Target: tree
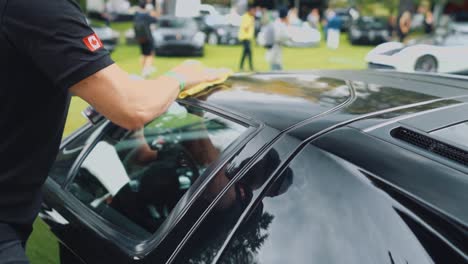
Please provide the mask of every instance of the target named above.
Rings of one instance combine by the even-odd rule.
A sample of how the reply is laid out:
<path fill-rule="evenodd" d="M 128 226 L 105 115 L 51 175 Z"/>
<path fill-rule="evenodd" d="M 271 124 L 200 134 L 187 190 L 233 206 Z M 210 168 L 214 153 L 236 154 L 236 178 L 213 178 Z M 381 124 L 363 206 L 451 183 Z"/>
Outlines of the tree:
<path fill-rule="evenodd" d="M 376 13 L 375 8 L 379 6 L 380 6 L 387 10 L 389 15 L 395 15 L 398 9 L 400 4 L 400 0 L 383 0 L 379 1 L 373 0 L 352 0 L 352 4 L 359 8 L 361 12 L 369 14 L 374 14 Z"/>
<path fill-rule="evenodd" d="M 86 0 L 76 0 L 80 6 L 84 13 L 85 11 L 86 13 Z"/>

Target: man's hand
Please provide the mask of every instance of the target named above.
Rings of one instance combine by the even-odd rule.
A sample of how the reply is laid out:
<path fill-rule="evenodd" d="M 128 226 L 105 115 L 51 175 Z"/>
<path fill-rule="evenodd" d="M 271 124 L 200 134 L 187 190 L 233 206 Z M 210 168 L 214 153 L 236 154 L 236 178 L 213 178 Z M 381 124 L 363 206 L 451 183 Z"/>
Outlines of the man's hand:
<path fill-rule="evenodd" d="M 98 111 L 114 123 L 130 130 L 135 130 L 140 128 L 150 121 L 164 113 L 174 101 L 177 97 L 180 91 L 180 85 L 179 81 L 168 76 L 162 76 L 154 80 L 134 80 L 130 78 L 128 74 L 115 64 L 105 68 L 73 86 L 70 90 L 73 94 L 82 98 L 90 104 Z M 187 89 L 202 82 L 210 82 L 222 77 L 229 71 L 222 69 L 212 69 L 203 67 L 199 62 L 187 62 L 173 69 L 172 71 L 184 77 Z"/>

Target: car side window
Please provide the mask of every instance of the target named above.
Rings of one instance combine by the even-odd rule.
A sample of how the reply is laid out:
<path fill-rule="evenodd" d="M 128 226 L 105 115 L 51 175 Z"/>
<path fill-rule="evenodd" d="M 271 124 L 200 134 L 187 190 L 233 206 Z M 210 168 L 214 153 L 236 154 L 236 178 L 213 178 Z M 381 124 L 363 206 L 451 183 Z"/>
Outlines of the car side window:
<path fill-rule="evenodd" d="M 183 195 L 208 167 L 219 158 L 220 154 L 248 129 L 244 126 L 196 107 L 174 104 L 168 112 L 149 123 L 140 131 L 122 133 L 122 129 L 108 131 L 89 153 L 82 164 L 77 175 L 69 186 L 69 190 L 73 195 L 99 215 L 116 226 L 139 239 L 145 239 L 157 230 Z"/>

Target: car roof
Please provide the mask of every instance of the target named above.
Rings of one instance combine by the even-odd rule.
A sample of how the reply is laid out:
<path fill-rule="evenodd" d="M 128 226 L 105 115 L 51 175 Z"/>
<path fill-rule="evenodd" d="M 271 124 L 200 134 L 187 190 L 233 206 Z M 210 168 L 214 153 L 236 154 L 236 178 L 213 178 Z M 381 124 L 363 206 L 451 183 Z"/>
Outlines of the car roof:
<path fill-rule="evenodd" d="M 225 83 L 210 90 L 208 92 L 197 95 L 196 99 L 203 101 L 206 103 L 266 124 L 277 129 L 282 130 L 306 119 L 314 115 L 324 112 L 342 103 L 348 99 L 351 93 L 350 89 L 344 80 L 329 78 L 323 78 L 317 75 L 305 74 L 256 74 L 254 75 L 240 75 L 232 77 Z"/>
<path fill-rule="evenodd" d="M 198 100 L 214 107 L 258 121 L 281 131 L 314 118 L 319 115 L 323 115 L 345 106 L 352 109 L 349 116 L 343 116 L 344 119 L 369 114 L 387 109 L 399 108 L 431 101 L 447 99 L 468 94 L 466 83 L 468 78 L 422 74 L 410 74 L 387 71 L 309 71 L 305 72 L 285 73 L 264 73 L 233 76 L 225 83 L 195 96 L 188 100 Z M 404 111 L 394 115 L 405 115 Z"/>
<path fill-rule="evenodd" d="M 336 198 L 354 212 L 365 207 L 366 214 L 354 214 L 353 219 L 365 220 L 371 217 L 382 217 L 381 211 L 374 209 L 390 205 L 391 212 L 403 204 L 416 213 L 422 212 L 419 206 L 424 205 L 424 215 L 437 220 L 446 221 L 445 217 L 432 216 L 441 212 L 449 217 L 451 228 L 460 223 L 466 226 L 468 215 L 464 209 L 466 198 L 466 175 L 468 168 L 461 169 L 451 161 L 442 162 L 433 155 L 417 152 L 405 143 L 392 138 L 389 130 L 402 125 L 430 130 L 448 123 L 458 122 L 457 118 L 468 118 L 468 111 L 456 116 L 452 114 L 448 117 L 444 112 L 468 109 L 468 90 L 466 86 L 468 78 L 445 75 L 413 74 L 385 71 L 311 71 L 291 73 L 242 75 L 233 77 L 225 84 L 197 96 L 198 100 L 217 107 L 242 114 L 279 129 L 287 124 L 297 124 L 315 115 L 321 115 L 305 122 L 304 128 L 320 130 L 339 124 L 336 128 L 309 140 L 308 146 L 318 147 L 317 156 L 307 155 L 301 160 L 300 154 L 308 153 L 306 148 L 292 160 L 298 158 L 297 167 L 291 167 L 296 174 L 301 169 L 307 172 L 314 169 L 318 174 L 304 173 L 308 181 L 295 177 L 293 184 L 316 180 L 311 188 L 296 188 L 288 194 L 296 194 L 302 198 L 287 204 L 296 204 L 297 212 L 285 213 L 287 219 L 294 219 L 295 226 L 286 226 L 293 235 L 298 229 L 297 225 L 309 225 L 319 218 L 297 217 L 313 211 L 303 209 L 315 204 L 317 195 L 327 198 L 327 209 L 335 207 L 342 210 Z M 303 242 L 310 240 L 310 233 L 297 233 L 294 237 Z M 391 194 L 397 190 L 404 194 L 390 200 L 384 190 Z M 362 201 L 355 202 L 364 189 L 370 190 Z M 276 202 L 284 213 L 287 209 L 286 203 Z M 287 134 L 294 136 L 302 129 L 296 128 Z M 428 223 L 431 228 L 440 227 L 439 223 Z M 405 200 L 401 197 L 415 199 L 418 203 Z M 331 185 L 340 192 L 329 191 Z M 359 240 L 362 236 L 358 235 L 351 238 Z M 306 167 L 309 160 L 313 169 Z M 334 171 L 336 163 L 340 171 Z M 353 197 L 349 201 L 341 197 Z M 365 173 L 353 174 L 361 170 Z M 441 235 L 449 237 L 448 232 Z M 281 221 L 280 215 L 275 221 Z M 381 136 L 380 132 L 385 133 L 385 137 Z M 268 192 L 263 191 L 264 198 Z M 381 229 L 383 235 L 386 229 Z"/>

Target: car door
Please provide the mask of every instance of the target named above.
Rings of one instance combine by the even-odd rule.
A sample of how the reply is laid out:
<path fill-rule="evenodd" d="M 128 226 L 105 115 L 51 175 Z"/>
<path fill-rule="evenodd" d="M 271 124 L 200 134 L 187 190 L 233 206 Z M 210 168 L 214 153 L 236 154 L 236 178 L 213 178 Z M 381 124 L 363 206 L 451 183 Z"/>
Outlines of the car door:
<path fill-rule="evenodd" d="M 185 211 L 196 201 L 204 207 L 210 203 L 243 165 L 229 163 L 230 159 L 241 150 L 255 137 L 257 144 L 265 144 L 275 136 L 275 131 L 264 129 L 253 121 L 209 110 L 199 106 L 184 104 L 174 104 L 167 113 L 149 123 L 141 131 L 128 131 L 104 121 L 93 127 L 87 127 L 76 136 L 64 143 L 44 189 L 44 203 L 41 216 L 61 242 L 62 263 L 74 263 L 80 261 L 87 263 L 129 263 L 144 259 L 149 253 L 160 248 L 169 251 L 173 244 L 168 245 L 165 240 L 176 241 L 167 235 L 177 224 L 190 222 L 195 218 L 191 215 L 189 221 L 183 221 Z M 200 190 L 207 190 L 208 196 L 198 196 Z M 249 148 L 247 157 L 256 153 Z"/>

